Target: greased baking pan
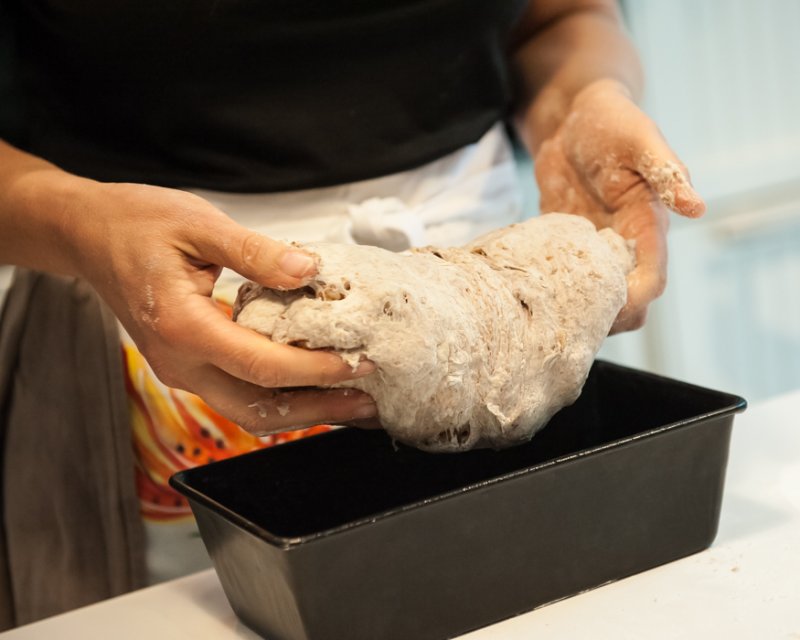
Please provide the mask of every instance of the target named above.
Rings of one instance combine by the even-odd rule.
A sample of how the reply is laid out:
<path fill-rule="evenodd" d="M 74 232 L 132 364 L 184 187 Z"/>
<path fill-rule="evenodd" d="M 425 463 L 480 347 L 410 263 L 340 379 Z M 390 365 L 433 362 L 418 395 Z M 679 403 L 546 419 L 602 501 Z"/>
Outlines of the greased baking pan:
<path fill-rule="evenodd" d="M 420 640 L 448 638 L 707 548 L 716 536 L 733 415 L 746 407 L 744 399 L 604 362 L 596 362 L 579 401 L 559 413 L 530 443 L 503 451 L 481 450 L 455 454 L 429 454 L 394 443 L 382 432 L 345 429 L 181 472 L 172 478 L 172 485 L 189 498 L 203 539 L 232 608 L 246 625 L 270 640 Z"/>

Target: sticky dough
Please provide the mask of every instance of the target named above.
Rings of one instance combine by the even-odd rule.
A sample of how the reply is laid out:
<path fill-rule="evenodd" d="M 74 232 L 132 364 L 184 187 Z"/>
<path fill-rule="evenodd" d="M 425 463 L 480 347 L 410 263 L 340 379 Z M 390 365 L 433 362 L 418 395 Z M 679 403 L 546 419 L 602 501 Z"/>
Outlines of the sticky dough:
<path fill-rule="evenodd" d="M 393 438 L 429 451 L 459 451 L 479 446 L 504 447 L 529 440 L 557 411 L 577 399 L 595 355 L 626 299 L 626 276 L 633 266 L 632 248 L 610 229 L 597 232 L 592 223 L 579 216 L 552 213 L 494 231 L 463 247 L 443 249 L 428 247 L 397 254 L 376 247 L 317 243 L 303 246 L 319 258 L 318 275 L 302 290 L 283 292 L 248 283 L 241 288 L 235 310 L 236 321 L 276 341 L 308 348 L 337 350 L 350 364 L 367 357 L 379 367 L 374 374 L 338 385 L 360 389 L 374 397 L 382 424 Z"/>

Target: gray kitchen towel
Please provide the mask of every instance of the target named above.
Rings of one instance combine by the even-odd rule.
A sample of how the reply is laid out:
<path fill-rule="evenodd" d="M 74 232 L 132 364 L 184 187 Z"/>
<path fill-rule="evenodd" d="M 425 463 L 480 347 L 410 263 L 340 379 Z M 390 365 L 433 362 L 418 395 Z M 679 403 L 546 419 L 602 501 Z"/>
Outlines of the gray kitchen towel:
<path fill-rule="evenodd" d="M 134 481 L 134 464 L 120 344 L 114 316 L 87 283 L 79 279 L 49 275 L 21 269 L 15 275 L 0 321 L 0 509 L 0 629 L 27 623 L 145 586 L 144 535 Z"/>

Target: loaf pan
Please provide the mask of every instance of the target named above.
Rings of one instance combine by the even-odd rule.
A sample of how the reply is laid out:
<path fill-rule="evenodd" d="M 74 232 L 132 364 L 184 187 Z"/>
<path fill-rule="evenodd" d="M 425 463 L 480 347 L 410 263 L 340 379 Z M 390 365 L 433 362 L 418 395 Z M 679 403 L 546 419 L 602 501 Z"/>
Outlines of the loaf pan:
<path fill-rule="evenodd" d="M 203 539 L 232 608 L 245 624 L 269 640 L 435 640 L 448 638 L 705 549 L 712 543 L 717 531 L 733 416 L 747 405 L 740 397 L 597 361 L 578 401 L 562 411 L 527 444 L 501 451 L 479 450 L 455 454 L 430 454 L 394 443 L 381 431 L 340 430 L 181 472 L 170 483 L 190 500 Z"/>

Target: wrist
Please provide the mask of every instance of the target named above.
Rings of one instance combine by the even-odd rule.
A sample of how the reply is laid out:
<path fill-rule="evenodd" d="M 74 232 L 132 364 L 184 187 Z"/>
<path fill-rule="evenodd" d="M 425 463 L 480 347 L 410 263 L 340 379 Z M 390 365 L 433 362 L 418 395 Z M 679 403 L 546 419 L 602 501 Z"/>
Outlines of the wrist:
<path fill-rule="evenodd" d="M 542 143 L 555 135 L 566 118 L 578 107 L 589 104 L 603 94 L 615 93 L 628 100 L 634 101 L 632 90 L 623 81 L 610 77 L 603 77 L 586 84 L 576 92 L 567 91 L 561 87 L 553 86 L 543 88 L 527 109 L 518 116 L 518 127 L 520 135 L 531 154 L 535 157 Z"/>
<path fill-rule="evenodd" d="M 3 207 L 8 211 L 11 222 L 10 236 L 15 245 L 6 249 L 3 253 L 10 253 L 11 263 L 66 275 L 84 275 L 86 224 L 91 193 L 99 183 L 70 174 L 51 165 L 43 163 L 28 170 L 20 172 L 10 180 L 4 197 Z"/>
<path fill-rule="evenodd" d="M 635 102 L 632 90 L 623 82 L 615 78 L 608 77 L 596 80 L 588 84 L 575 94 L 571 103 L 571 110 L 582 104 L 593 101 L 599 95 L 611 93 L 615 93 L 633 102 Z"/>

